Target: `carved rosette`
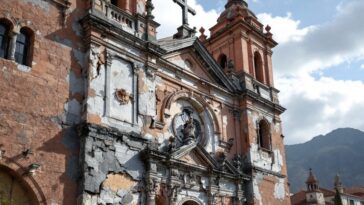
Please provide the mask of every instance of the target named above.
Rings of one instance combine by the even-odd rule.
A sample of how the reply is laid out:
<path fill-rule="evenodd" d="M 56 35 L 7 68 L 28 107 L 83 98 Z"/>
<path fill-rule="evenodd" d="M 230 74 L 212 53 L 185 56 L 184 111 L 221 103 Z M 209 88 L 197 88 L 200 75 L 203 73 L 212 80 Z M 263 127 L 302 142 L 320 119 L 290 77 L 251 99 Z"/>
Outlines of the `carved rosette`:
<path fill-rule="evenodd" d="M 118 102 L 122 105 L 126 105 L 131 101 L 133 100 L 133 95 L 129 93 L 124 89 L 116 89 L 115 93 L 115 97 Z"/>

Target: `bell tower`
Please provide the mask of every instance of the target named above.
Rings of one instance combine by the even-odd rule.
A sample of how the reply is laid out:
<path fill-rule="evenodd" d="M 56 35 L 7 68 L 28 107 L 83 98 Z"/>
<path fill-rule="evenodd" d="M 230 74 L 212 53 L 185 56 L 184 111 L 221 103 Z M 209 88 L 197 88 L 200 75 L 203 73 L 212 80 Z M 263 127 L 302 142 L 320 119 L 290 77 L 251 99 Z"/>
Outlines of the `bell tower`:
<path fill-rule="evenodd" d="M 252 76 L 259 81 L 259 82 L 269 86 L 273 86 L 272 66 L 271 59 L 272 53 L 271 49 L 277 45 L 277 44 L 272 38 L 269 25 L 264 29 L 262 24 L 258 20 L 254 13 L 248 8 L 248 3 L 244 0 L 228 0 L 225 6 L 225 10 L 221 14 L 217 21 L 217 24 L 210 28 L 211 36 L 208 40 L 204 41 L 208 49 L 224 71 L 231 71 L 238 73 L 244 72 Z"/>
<path fill-rule="evenodd" d="M 256 15 L 249 9 L 248 4 L 245 0 L 227 0 L 224 11 L 220 15 L 215 25 L 210 30 L 211 34 L 209 38 L 203 35 L 204 29 L 200 30 L 202 34 L 199 39 L 206 47 L 222 70 L 239 88 L 239 133 L 234 140 L 236 144 L 236 152 L 244 159 L 243 167 L 245 173 L 253 177 L 246 187 L 247 199 L 247 204 L 258 204 L 289 205 L 290 202 L 286 161 L 285 159 L 284 138 L 280 116 L 285 110 L 279 103 L 278 96 L 279 91 L 274 88 L 273 78 L 272 55 L 272 49 L 278 45 L 273 39 L 270 26 L 265 27 L 259 21 Z"/>
<path fill-rule="evenodd" d="M 312 169 L 310 169 L 308 178 L 306 181 L 307 188 L 306 197 L 306 201 L 311 204 L 320 205 L 324 205 L 325 203 L 325 201 L 323 193 L 320 191 L 319 186 L 319 182 L 314 175 L 312 171 Z"/>

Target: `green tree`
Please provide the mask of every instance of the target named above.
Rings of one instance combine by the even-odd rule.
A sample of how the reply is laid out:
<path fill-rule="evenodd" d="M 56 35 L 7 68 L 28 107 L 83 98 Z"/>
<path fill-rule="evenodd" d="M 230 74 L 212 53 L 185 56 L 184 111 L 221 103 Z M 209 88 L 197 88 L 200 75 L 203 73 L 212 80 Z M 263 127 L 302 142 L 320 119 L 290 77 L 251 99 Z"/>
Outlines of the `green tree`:
<path fill-rule="evenodd" d="M 334 201 L 334 205 L 343 205 L 340 193 L 336 188 L 336 191 Z"/>

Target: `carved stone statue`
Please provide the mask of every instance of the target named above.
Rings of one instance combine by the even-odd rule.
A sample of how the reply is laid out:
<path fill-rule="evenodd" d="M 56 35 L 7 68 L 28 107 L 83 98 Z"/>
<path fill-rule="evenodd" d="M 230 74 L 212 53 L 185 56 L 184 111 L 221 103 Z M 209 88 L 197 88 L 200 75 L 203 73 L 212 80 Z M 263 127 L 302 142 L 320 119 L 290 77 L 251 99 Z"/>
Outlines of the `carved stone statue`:
<path fill-rule="evenodd" d="M 189 118 L 184 125 L 183 133 L 184 135 L 184 142 L 186 142 L 188 144 L 192 142 L 196 138 L 195 133 L 196 128 L 194 124 L 194 119 L 191 117 L 189 117 Z"/>
<path fill-rule="evenodd" d="M 201 141 L 201 126 L 198 115 L 194 114 L 193 108 L 189 107 L 184 107 L 186 108 L 183 108 L 182 112 L 178 114 L 176 114 L 173 120 L 173 129 L 174 131 L 177 144 L 178 147 L 181 146 L 193 143 L 194 142 L 199 142 L 200 139 Z"/>
<path fill-rule="evenodd" d="M 176 149 L 176 141 L 174 137 L 172 135 L 169 139 L 168 152 L 170 152 L 170 153 L 175 151 Z"/>
<path fill-rule="evenodd" d="M 236 169 L 240 171 L 241 171 L 242 163 L 242 158 L 240 154 L 236 154 L 233 160 L 233 163 Z"/>

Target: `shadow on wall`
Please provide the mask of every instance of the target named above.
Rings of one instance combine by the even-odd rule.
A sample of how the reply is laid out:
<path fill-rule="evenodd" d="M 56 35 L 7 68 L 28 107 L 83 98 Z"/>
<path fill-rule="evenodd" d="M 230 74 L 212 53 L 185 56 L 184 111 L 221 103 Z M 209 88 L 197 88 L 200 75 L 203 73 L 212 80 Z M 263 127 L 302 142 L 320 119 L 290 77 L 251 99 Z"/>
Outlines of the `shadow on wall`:
<path fill-rule="evenodd" d="M 63 191 L 63 202 L 60 204 L 77 204 L 77 198 L 81 193 L 77 186 L 80 182 L 81 178 L 81 167 L 79 162 L 80 148 L 80 137 L 77 130 L 78 125 L 82 123 L 82 105 L 85 98 L 85 78 L 82 73 L 87 67 L 87 52 L 85 52 L 84 38 L 82 28 L 79 21 L 85 14 L 88 1 L 78 0 L 73 1 L 72 8 L 76 8 L 68 13 L 65 24 L 62 28 L 44 37 L 51 41 L 58 43 L 63 49 L 68 51 L 63 58 L 65 62 L 59 69 L 64 69 L 68 72 L 66 80 L 68 84 L 68 99 L 64 102 L 64 110 L 63 114 L 53 117 L 52 121 L 63 129 L 52 138 L 42 144 L 44 145 L 38 149 L 51 154 L 53 153 L 64 156 L 65 163 L 64 167 L 59 165 L 60 169 L 59 172 L 63 174 L 59 177 L 60 183 L 55 179 L 51 186 L 52 196 L 48 197 L 58 199 L 58 192 Z M 60 19 L 60 24 L 63 22 Z"/>
<path fill-rule="evenodd" d="M 79 154 L 80 144 L 76 126 L 71 126 L 64 128 L 56 135 L 51 139 L 44 143 L 43 142 L 43 146 L 37 149 L 51 154 L 53 153 L 64 156 L 65 164 L 64 170 L 57 170 L 62 174 L 57 182 L 55 178 L 51 187 L 53 196 L 47 196 L 53 199 L 57 199 L 57 193 L 61 190 L 63 190 L 63 204 L 76 204 L 76 201 L 79 194 L 77 187 L 80 177 Z M 59 187 L 61 183 L 63 187 Z M 57 166 L 63 167 L 59 165 L 54 165 Z"/>

